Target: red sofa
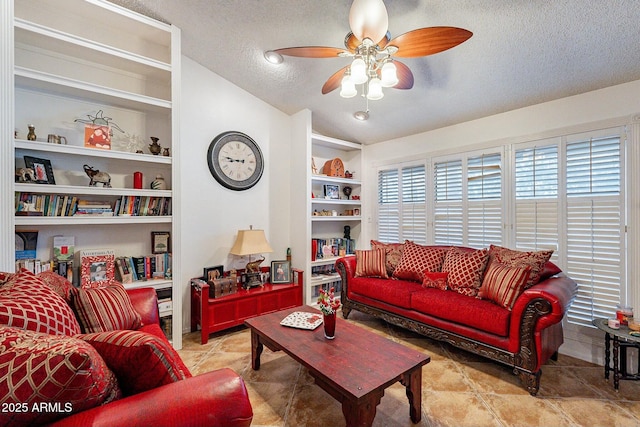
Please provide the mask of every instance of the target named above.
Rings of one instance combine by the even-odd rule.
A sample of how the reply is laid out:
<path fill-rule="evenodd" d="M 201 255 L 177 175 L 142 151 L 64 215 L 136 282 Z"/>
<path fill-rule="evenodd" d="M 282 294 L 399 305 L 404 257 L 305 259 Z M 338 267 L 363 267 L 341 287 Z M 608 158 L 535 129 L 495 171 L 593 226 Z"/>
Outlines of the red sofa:
<path fill-rule="evenodd" d="M 45 424 L 59 426 L 250 426 L 253 415 L 246 388 L 242 379 L 232 369 L 221 369 L 193 377 L 163 334 L 159 324 L 158 304 L 155 291 L 151 288 L 125 290 L 131 304 L 140 317 L 140 326 L 134 331 L 113 331 L 67 335 L 43 333 L 41 329 L 49 327 L 61 328 L 61 323 L 55 324 L 50 318 L 66 321 L 64 328 L 76 329 L 76 324 L 68 319 L 66 307 L 59 304 L 70 296 L 58 279 L 39 281 L 39 277 L 21 272 L 22 280 L 15 281 L 11 273 L 0 273 L 0 347 L 5 346 L 0 358 L 0 402 L 7 410 L 0 414 L 0 425 Z M 89 407 L 78 401 L 73 388 L 80 389 L 78 381 L 68 380 L 69 375 L 58 375 L 62 369 L 57 361 L 62 356 L 65 365 L 77 365 L 77 371 L 90 376 L 89 385 L 93 387 L 114 373 L 120 390 L 110 391 L 108 402 Z M 40 387 L 36 384 L 42 382 L 40 367 L 48 364 L 46 380 L 56 375 L 55 381 L 70 381 L 54 391 L 49 387 Z M 123 369 L 146 377 L 141 378 L 144 385 L 131 384 L 131 378 L 117 377 Z M 25 396 L 21 378 L 31 374 L 35 376 Z M 133 344 L 129 345 L 134 336 L 141 344 L 134 355 L 127 354 Z M 77 354 L 58 356 L 70 348 L 77 353 L 84 348 L 84 359 Z M 33 304 L 33 313 L 47 313 L 47 317 L 32 316 L 29 304 Z M 30 302 L 29 295 L 34 288 L 38 294 Z M 159 379 L 148 378 L 157 373 L 165 375 Z M 51 288 L 56 288 L 57 294 L 51 296 Z M 24 346 L 31 338 L 35 344 Z M 23 322 L 24 317 L 36 321 Z M 102 368 L 102 373 L 91 372 Z"/>
<path fill-rule="evenodd" d="M 550 358 L 556 358 L 558 349 L 563 342 L 562 319 L 577 292 L 577 284 L 551 262 L 546 262 L 540 273 L 540 281 L 519 294 L 510 310 L 489 300 L 431 287 L 409 280 L 396 280 L 392 278 L 356 277 L 356 257 L 349 256 L 336 260 L 336 267 L 342 279 L 341 299 L 343 317 L 347 318 L 352 310 L 357 310 L 380 318 L 388 322 L 437 340 L 445 342 L 512 367 L 531 395 L 536 395 L 540 386 L 541 367 Z M 467 252 L 473 249 L 463 248 Z"/>

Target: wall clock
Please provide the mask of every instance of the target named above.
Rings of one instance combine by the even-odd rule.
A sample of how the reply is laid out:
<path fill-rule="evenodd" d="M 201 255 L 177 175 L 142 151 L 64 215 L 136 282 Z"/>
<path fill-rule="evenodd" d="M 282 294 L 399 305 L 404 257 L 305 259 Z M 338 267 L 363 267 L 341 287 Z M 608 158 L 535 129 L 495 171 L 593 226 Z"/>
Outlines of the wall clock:
<path fill-rule="evenodd" d="M 239 191 L 246 190 L 254 186 L 261 178 L 264 167 L 264 161 L 262 153 L 259 147 L 253 139 L 242 133 L 234 131 L 222 133 L 214 138 L 209 147 L 207 157 L 209 169 L 212 175 L 221 185 L 232 190 Z"/>
<path fill-rule="evenodd" d="M 335 159 L 328 160 L 325 164 L 323 168 L 323 174 L 333 177 L 345 177 L 345 170 L 343 162 L 340 158 L 333 158 Z"/>

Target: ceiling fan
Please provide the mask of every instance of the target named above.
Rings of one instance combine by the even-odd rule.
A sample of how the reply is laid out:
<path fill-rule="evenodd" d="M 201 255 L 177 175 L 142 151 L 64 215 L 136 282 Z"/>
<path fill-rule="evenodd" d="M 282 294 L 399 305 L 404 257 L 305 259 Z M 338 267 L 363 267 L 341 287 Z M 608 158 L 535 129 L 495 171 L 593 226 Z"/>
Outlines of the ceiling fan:
<path fill-rule="evenodd" d="M 394 58 L 408 58 L 426 56 L 441 52 L 459 45 L 471 37 L 472 33 L 465 29 L 453 27 L 430 27 L 413 30 L 392 39 L 388 30 L 388 16 L 386 8 L 382 0 L 354 0 L 350 10 L 349 21 L 351 30 L 345 37 L 345 49 L 341 48 L 314 46 L 281 48 L 267 53 L 298 57 L 317 58 L 345 57 L 354 58 L 353 62 L 334 73 L 325 83 L 322 88 L 322 93 L 326 94 L 341 86 L 341 96 L 348 98 L 357 95 L 356 84 L 363 84 L 362 94 L 368 100 L 380 100 L 383 96 L 382 87 L 392 87 L 398 89 L 412 89 L 414 82 L 414 77 L 408 66 Z M 357 112 L 366 115 L 360 119 L 368 119 L 368 107 L 366 112 Z"/>

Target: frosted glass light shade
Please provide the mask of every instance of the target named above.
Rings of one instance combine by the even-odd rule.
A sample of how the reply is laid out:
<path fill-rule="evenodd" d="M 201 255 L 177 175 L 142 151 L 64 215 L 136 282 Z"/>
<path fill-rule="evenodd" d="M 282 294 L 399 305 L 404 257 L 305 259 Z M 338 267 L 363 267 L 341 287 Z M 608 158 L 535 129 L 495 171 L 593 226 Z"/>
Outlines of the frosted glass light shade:
<path fill-rule="evenodd" d="M 381 82 L 383 87 L 391 87 L 395 86 L 398 82 L 396 66 L 393 62 L 386 62 L 383 66 L 381 72 Z"/>
<path fill-rule="evenodd" d="M 367 98 L 370 100 L 377 100 L 382 99 L 384 95 L 382 91 L 382 84 L 381 80 L 376 77 L 376 78 L 371 79 L 369 83 L 369 89 L 367 94 Z"/>
<path fill-rule="evenodd" d="M 376 45 L 386 35 L 388 28 L 388 16 L 386 8 L 382 0 L 354 0 L 350 10 L 349 19 L 350 28 L 352 32 L 358 40 L 362 41 L 366 38 L 371 39 Z"/>
<path fill-rule="evenodd" d="M 355 85 L 348 75 L 345 75 L 342 80 L 341 83 L 341 89 L 340 96 L 345 98 L 349 98 L 354 97 L 357 93 L 357 89 L 356 91 Z"/>
<path fill-rule="evenodd" d="M 355 84 L 361 84 L 366 82 L 368 78 L 366 68 L 366 64 L 362 58 L 356 58 L 352 63 L 350 67 L 351 75 L 350 80 Z"/>

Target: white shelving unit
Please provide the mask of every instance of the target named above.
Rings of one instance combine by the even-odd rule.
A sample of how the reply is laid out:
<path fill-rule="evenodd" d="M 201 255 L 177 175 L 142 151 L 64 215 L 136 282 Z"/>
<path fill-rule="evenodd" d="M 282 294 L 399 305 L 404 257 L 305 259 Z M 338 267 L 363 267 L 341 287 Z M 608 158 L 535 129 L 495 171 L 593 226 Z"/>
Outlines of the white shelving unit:
<path fill-rule="evenodd" d="M 173 215 L 84 217 L 72 216 L 13 216 L 13 206 L 3 202 L 3 214 L 10 209 L 11 230 L 39 230 L 37 257 L 43 260 L 51 259 L 52 236 L 57 235 L 75 236 L 76 250 L 108 248 L 114 249 L 117 256 L 136 256 L 151 254 L 151 231 L 171 231 L 172 259 L 172 278 L 180 277 L 180 240 L 178 224 L 179 198 L 171 189 L 178 186 L 179 130 L 179 112 L 174 100 L 179 98 L 180 76 L 180 30 L 103 0 L 13 0 L 13 4 L 2 10 L 4 20 L 12 11 L 14 32 L 11 47 L 3 40 L 2 52 L 12 49 L 13 85 L 3 78 L 2 84 L 12 98 L 12 125 L 18 136 L 12 141 L 13 161 L 3 162 L 3 166 L 24 167 L 24 155 L 49 160 L 52 166 L 56 184 L 12 183 L 13 193 L 77 196 L 82 199 L 113 202 L 126 195 L 171 198 Z M 181 348 L 182 317 L 181 288 L 175 279 L 136 282 L 125 286 L 131 288 L 151 286 L 158 290 L 171 288 L 172 300 L 162 313 L 172 315 L 172 340 L 174 347 Z M 75 119 L 91 120 L 96 117 L 105 117 L 113 125 L 112 150 L 84 148 L 84 124 Z M 88 187 L 89 179 L 82 168 L 85 164 L 111 175 L 111 188 Z M 170 156 L 152 156 L 148 149 L 151 136 L 159 138 L 159 143 L 170 150 Z M 152 190 L 149 183 L 161 174 L 168 185 L 169 190 Z M 137 171 L 144 173 L 143 189 L 133 189 L 133 174 Z M 48 134 L 63 135 L 67 141 L 66 145 L 46 143 Z M 27 140 L 27 124 L 35 125 L 36 141 Z M 15 254 L 2 252 L 2 265 L 10 265 Z M 5 182 L 10 176 L 5 173 L 0 181 Z"/>
<path fill-rule="evenodd" d="M 294 150 L 292 154 L 292 166 L 295 176 L 300 176 L 305 178 L 292 183 L 292 259 L 294 266 L 299 266 L 305 271 L 304 304 L 315 305 L 319 288 L 340 287 L 340 278 L 337 273 L 325 274 L 316 274 L 318 270 L 331 271 L 338 256 L 331 256 L 312 260 L 312 238 L 325 239 L 344 238 L 344 227 L 349 225 L 351 239 L 355 239 L 355 246 L 360 247 L 361 221 L 361 182 L 357 176 L 362 173 L 362 145 L 324 136 L 311 132 L 311 114 L 307 109 L 294 116 Z M 354 174 L 353 178 L 330 177 L 322 174 L 322 168 L 326 161 L 337 157 L 342 160 L 346 170 Z M 327 199 L 324 195 L 324 185 L 339 185 L 340 199 Z M 348 200 L 342 191 L 345 186 L 351 187 L 352 191 Z M 318 173 L 312 173 L 312 157 Z"/>

